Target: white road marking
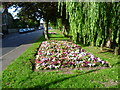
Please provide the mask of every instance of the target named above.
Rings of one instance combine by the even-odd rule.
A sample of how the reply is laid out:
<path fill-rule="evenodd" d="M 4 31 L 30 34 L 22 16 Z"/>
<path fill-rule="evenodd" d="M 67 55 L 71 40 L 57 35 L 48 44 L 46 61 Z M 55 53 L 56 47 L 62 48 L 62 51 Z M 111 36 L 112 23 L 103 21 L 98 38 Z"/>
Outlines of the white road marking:
<path fill-rule="evenodd" d="M 1 59 L 7 55 L 12 52 L 16 49 L 22 46 L 21 44 L 20 46 L 19 46 L 12 50 L 0 57 L 0 59 Z"/>

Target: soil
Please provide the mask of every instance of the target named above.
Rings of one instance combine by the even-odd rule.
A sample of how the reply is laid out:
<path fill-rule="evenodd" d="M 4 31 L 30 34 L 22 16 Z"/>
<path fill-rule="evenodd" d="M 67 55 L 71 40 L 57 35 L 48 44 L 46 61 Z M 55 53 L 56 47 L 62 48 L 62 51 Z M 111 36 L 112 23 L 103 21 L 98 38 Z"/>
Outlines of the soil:
<path fill-rule="evenodd" d="M 80 71 L 78 70 L 83 71 L 81 70 L 86 71 L 87 70 L 88 71 L 93 70 L 94 72 L 101 69 L 111 68 L 109 67 L 85 67 L 81 68 L 62 68 L 55 70 L 42 70 L 36 69 L 33 71 L 42 72 L 48 72 L 59 71 L 61 71 L 56 73 L 70 74 L 74 74 L 75 73 L 71 71 L 76 70 Z"/>

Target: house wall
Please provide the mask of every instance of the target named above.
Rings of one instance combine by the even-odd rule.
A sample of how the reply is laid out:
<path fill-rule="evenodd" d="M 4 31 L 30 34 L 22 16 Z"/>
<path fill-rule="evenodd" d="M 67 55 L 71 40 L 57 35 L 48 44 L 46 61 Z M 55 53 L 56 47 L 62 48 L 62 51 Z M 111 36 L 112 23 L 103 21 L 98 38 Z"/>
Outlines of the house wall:
<path fill-rule="evenodd" d="M 7 12 L 9 11 L 7 10 L 6 8 L 2 14 L 2 32 L 5 34 L 9 33 L 8 30 L 8 29 L 12 28 L 13 18 L 11 14 Z"/>

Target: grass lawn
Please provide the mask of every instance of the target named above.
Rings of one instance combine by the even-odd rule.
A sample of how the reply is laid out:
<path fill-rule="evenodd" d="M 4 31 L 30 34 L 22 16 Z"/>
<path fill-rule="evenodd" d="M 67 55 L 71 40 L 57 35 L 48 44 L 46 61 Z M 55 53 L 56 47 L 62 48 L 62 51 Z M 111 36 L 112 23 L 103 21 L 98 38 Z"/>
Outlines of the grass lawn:
<path fill-rule="evenodd" d="M 71 71 L 75 73 L 71 74 L 69 74 L 59 73 L 59 71 L 47 72 L 34 72 L 32 69 L 32 64 L 30 61 L 34 59 L 35 59 L 35 55 L 38 47 L 41 42 L 44 41 L 44 36 L 43 36 L 37 41 L 29 48 L 19 57 L 10 64 L 2 73 L 2 88 L 118 88 L 117 81 L 118 83 L 118 67 L 120 63 L 118 60 L 119 60 L 120 56 L 115 56 L 113 53 L 109 52 L 100 52 L 99 48 L 98 47 L 94 47 L 82 46 L 85 50 L 106 61 L 110 63 L 109 64 L 113 67 L 110 68 L 98 70 L 91 70 Z M 69 40 L 69 38 L 66 38 L 60 34 L 60 32 L 56 30 L 57 34 L 51 34 L 50 37 L 51 37 L 50 40 Z M 51 29 L 50 32 L 52 32 Z"/>

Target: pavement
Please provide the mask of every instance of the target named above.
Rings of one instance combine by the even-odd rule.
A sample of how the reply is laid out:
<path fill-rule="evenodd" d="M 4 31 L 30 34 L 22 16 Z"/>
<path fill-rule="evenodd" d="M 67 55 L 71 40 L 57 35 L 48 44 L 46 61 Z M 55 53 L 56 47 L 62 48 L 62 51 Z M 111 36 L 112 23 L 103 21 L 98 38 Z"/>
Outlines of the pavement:
<path fill-rule="evenodd" d="M 33 32 L 24 33 L 24 34 L 15 33 L 4 37 L 4 39 L 2 39 L 2 54 L 0 54 L 1 55 L 0 58 L 0 67 L 2 67 L 2 70 L 1 71 L 5 69 L 9 64 L 23 53 L 26 49 L 32 45 L 32 43 L 33 43 L 43 35 L 43 30 L 37 30 Z"/>

